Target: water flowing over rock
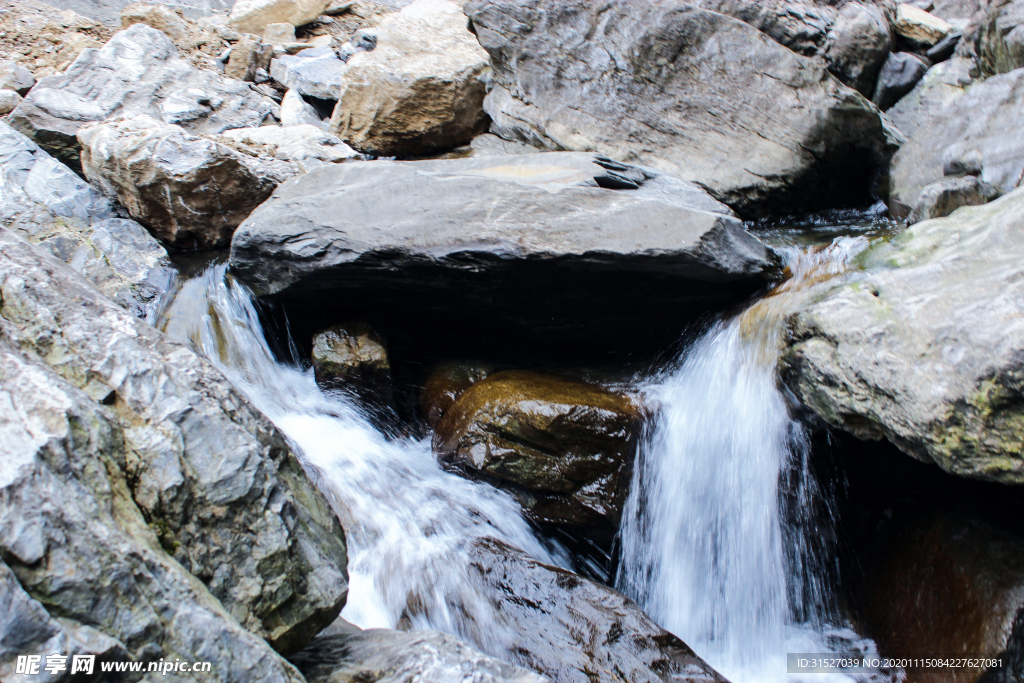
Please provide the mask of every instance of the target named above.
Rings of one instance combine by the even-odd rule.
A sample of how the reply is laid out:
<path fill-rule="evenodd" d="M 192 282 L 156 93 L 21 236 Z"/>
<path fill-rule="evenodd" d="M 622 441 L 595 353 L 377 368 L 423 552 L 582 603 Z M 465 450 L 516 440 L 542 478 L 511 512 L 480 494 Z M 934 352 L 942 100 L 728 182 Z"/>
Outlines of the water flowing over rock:
<path fill-rule="evenodd" d="M 134 656 L 146 659 L 176 655 L 193 660 L 213 659 L 222 680 L 250 680 L 254 674 L 272 680 L 298 680 L 293 671 L 270 651 L 259 635 L 283 653 L 300 648 L 338 615 L 347 594 L 345 540 L 340 526 L 322 494 L 311 483 L 282 435 L 204 359 L 118 308 L 70 270 L 5 229 L 0 229 L 0 345 L 4 354 L 2 388 L 18 415 L 6 421 L 4 442 L 16 446 L 15 466 L 3 482 L 0 528 L 4 557 L 28 593 L 60 614 L 96 628 L 123 643 Z M 53 585 L 51 571 L 63 577 L 59 588 Z"/>
<path fill-rule="evenodd" d="M 82 149 L 82 165 L 85 176 L 109 195 L 117 198 L 132 217 L 145 225 L 161 240 L 180 249 L 204 249 L 228 245 L 234 230 L 277 186 L 276 180 L 238 152 L 208 139 L 188 134 L 181 126 L 166 124 L 147 115 L 107 123 L 92 124 L 81 129 L 78 134 Z"/>
<path fill-rule="evenodd" d="M 0 124 L 0 223 L 23 236 L 68 264 L 96 286 L 101 292 L 139 317 L 151 319 L 159 307 L 162 295 L 170 288 L 175 276 L 166 251 L 144 228 L 134 221 L 118 218 L 110 201 L 94 190 L 68 168 L 51 157 L 30 140 L 4 123 Z"/>
<path fill-rule="evenodd" d="M 1020 287 L 1024 225 L 1024 189 L 982 207 L 962 208 L 949 217 L 921 223 L 867 251 L 860 259 L 867 269 L 821 295 L 820 300 L 801 309 L 791 320 L 785 377 L 799 398 L 829 424 L 866 439 L 887 438 L 908 454 L 957 475 L 1006 483 L 1024 483 L 1021 359 L 1024 355 L 1024 298 Z"/>
<path fill-rule="evenodd" d="M 545 149 L 595 151 L 620 161 L 648 165 L 697 183 L 745 217 L 869 200 L 872 175 L 885 164 L 895 147 L 877 110 L 859 94 L 841 85 L 828 73 L 823 63 L 794 54 L 744 22 L 680 2 L 654 3 L 620 0 L 607 5 L 549 0 L 474 0 L 465 6 L 482 46 L 490 53 L 495 83 L 483 106 L 493 120 L 492 132 Z"/>
<path fill-rule="evenodd" d="M 308 649 L 291 657 L 309 683 L 360 683 L 369 679 L 377 683 L 404 683 L 414 680 L 420 683 L 550 683 L 550 679 L 480 653 L 451 636 L 435 631 L 417 631 L 409 633 L 383 629 L 360 630 L 354 627 L 343 630 L 332 627 L 313 642 Z"/>
<path fill-rule="evenodd" d="M 671 682 L 682 683 L 723 683 L 724 679 L 675 636 L 659 627 L 631 600 L 611 589 L 564 570 L 540 563 L 506 544 L 490 539 L 482 539 L 473 546 L 470 580 L 486 588 L 505 620 L 520 624 L 510 651 L 516 653 L 516 663 L 544 674 L 559 683 L 610 683 L 623 680 L 639 683 Z"/>
<path fill-rule="evenodd" d="M 8 119 L 8 123 L 73 169 L 79 169 L 80 146 L 76 136 L 80 128 L 89 123 L 120 117 L 147 115 L 169 124 L 175 124 L 194 134 L 219 133 L 227 129 L 260 125 L 271 112 L 274 103 L 251 90 L 248 84 L 223 77 L 213 72 L 194 68 L 178 55 L 177 49 L 165 34 L 144 24 L 136 24 L 116 34 L 102 49 L 86 49 L 63 73 L 49 77 L 38 83 Z"/>
<path fill-rule="evenodd" d="M 388 311 L 407 318 L 456 315 L 462 326 L 471 314 L 514 334 L 542 335 L 549 341 L 580 337 L 582 345 L 635 337 L 644 306 L 665 305 L 651 324 L 668 321 L 666 310 L 691 310 L 726 305 L 761 285 L 775 273 L 773 253 L 747 232 L 731 212 L 694 185 L 654 171 L 623 165 L 590 154 L 548 153 L 502 157 L 410 162 L 355 162 L 317 170 L 281 187 L 239 227 L 232 242 L 231 269 L 259 292 L 297 307 L 292 319 L 334 317 L 325 323 L 353 317 L 331 306 L 355 303 L 377 313 Z M 625 291 L 618 283 L 624 279 L 652 290 Z M 601 320 L 599 334 L 578 323 Z"/>
<path fill-rule="evenodd" d="M 417 0 L 397 13 L 387 16 L 376 29 L 377 43 L 373 50 L 359 52 L 349 59 L 344 71 L 331 124 L 332 131 L 360 151 L 386 156 L 405 156 L 420 155 L 469 143 L 474 136 L 486 131 L 489 121 L 482 108 L 486 85 L 484 75 L 488 70 L 488 57 L 467 28 L 467 20 L 458 3 L 451 0 Z"/>
<path fill-rule="evenodd" d="M 434 448 L 442 460 L 511 491 L 535 522 L 599 529 L 612 537 L 617 529 L 626 496 L 642 411 L 630 398 L 595 385 L 522 371 L 506 371 L 491 375 L 464 391 L 446 411 L 435 431 Z"/>
<path fill-rule="evenodd" d="M 1024 124 L 1024 111 L 1019 104 L 1024 98 L 1024 68 L 971 85 L 937 111 L 925 111 L 917 115 L 917 129 L 893 159 L 890 171 L 890 187 L 889 206 L 894 216 L 905 217 L 916 203 L 922 189 L 943 179 L 946 164 L 967 154 L 980 154 L 982 158 L 981 178 L 1003 194 L 1010 192 L 1019 186 L 1024 175 L 1024 138 L 1016 133 Z M 949 95 L 939 95 L 938 104 L 954 93 L 956 86 L 937 85 L 941 90 L 954 89 Z"/>

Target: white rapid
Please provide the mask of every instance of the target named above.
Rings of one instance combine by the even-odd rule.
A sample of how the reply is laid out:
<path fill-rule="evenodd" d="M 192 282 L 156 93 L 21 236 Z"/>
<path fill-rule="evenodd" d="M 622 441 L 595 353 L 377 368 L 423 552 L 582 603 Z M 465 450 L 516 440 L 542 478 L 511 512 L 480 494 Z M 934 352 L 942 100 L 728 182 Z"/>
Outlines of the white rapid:
<path fill-rule="evenodd" d="M 646 393 L 660 408 L 640 451 L 622 528 L 622 557 L 617 587 L 638 601 L 656 621 L 679 636 L 733 683 L 799 680 L 786 674 L 786 655 L 872 648 L 870 641 L 858 642 L 854 632 L 833 626 L 838 621 L 824 561 L 832 528 L 828 503 L 815 489 L 808 471 L 809 435 L 793 417 L 777 385 L 777 364 L 783 318 L 819 281 L 837 276 L 867 243 L 865 238 L 840 238 L 824 249 L 790 253 L 790 278 L 777 290 L 731 320 L 716 324 L 683 355 L 677 368 L 649 385 Z M 826 683 L 830 675 L 811 674 L 806 679 Z"/>
<path fill-rule="evenodd" d="M 311 373 L 276 361 L 267 344 L 249 292 L 230 278 L 222 265 L 214 265 L 199 277 L 186 281 L 163 316 L 162 327 L 175 338 L 190 343 L 208 357 L 291 439 L 322 490 L 328 495 L 345 528 L 349 549 L 350 593 L 342 617 L 363 628 L 404 626 L 439 629 L 462 637 L 493 654 L 503 655 L 506 629 L 488 601 L 468 587 L 466 547 L 477 537 L 499 538 L 550 564 L 565 564 L 565 558 L 537 541 L 514 500 L 492 488 L 441 471 L 425 441 L 387 441 L 347 398 L 321 393 Z"/>

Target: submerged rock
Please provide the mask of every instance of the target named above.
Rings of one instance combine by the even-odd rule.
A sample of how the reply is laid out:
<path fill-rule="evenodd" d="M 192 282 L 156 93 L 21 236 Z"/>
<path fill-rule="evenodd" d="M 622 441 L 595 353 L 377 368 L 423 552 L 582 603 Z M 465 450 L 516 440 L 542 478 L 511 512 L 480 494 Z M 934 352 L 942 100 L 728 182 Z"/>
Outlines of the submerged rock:
<path fill-rule="evenodd" d="M 14 412 L 2 411 L 3 442 L 15 450 L 0 482 L 0 551 L 26 591 L 57 614 L 90 626 L 123 643 L 134 658 L 212 660 L 220 680 L 300 680 L 266 645 L 284 652 L 300 649 L 338 615 L 347 595 L 346 556 L 343 531 L 325 499 L 308 478 L 282 435 L 207 361 L 116 306 L 69 269 L 4 228 L 0 230 L 0 389 Z"/>
<path fill-rule="evenodd" d="M 445 412 L 436 429 L 433 446 L 441 460 L 511 491 L 536 522 L 600 529 L 614 536 L 624 505 L 640 426 L 641 410 L 630 398 L 596 385 L 522 371 L 507 371 L 493 374 L 467 388 Z"/>
<path fill-rule="evenodd" d="M 291 319 L 352 319 L 351 310 L 393 314 L 404 319 L 422 319 L 437 330 L 450 315 L 455 330 L 490 323 L 504 328 L 504 335 L 542 335 L 549 341 L 580 337 L 592 344 L 639 335 L 635 321 L 647 307 L 662 306 L 656 324 L 672 322 L 667 311 L 702 310 L 734 301 L 775 274 L 774 254 L 748 232 L 729 210 L 692 184 L 653 171 L 622 165 L 590 154 L 546 153 L 525 155 L 410 162 L 354 162 L 317 170 L 281 187 L 238 228 L 232 241 L 231 268 L 262 295 L 272 295 L 292 308 Z M 602 322 L 597 336 L 580 321 Z M 621 283 L 630 282 L 636 287 L 628 292 Z"/>
<path fill-rule="evenodd" d="M 1024 274 L 1024 193 L 1022 189 L 984 206 L 963 208 L 948 217 L 924 222 L 870 248 L 859 260 L 867 269 L 828 289 L 790 319 L 788 350 L 784 358 L 784 376 L 798 397 L 829 424 L 866 439 L 887 438 L 905 452 L 955 475 L 1011 484 L 1024 484 L 1024 377 L 1020 371 L 1024 351 L 1024 295 L 1019 284 Z"/>
<path fill-rule="evenodd" d="M 8 119 L 10 125 L 26 135 L 71 168 L 78 170 L 80 145 L 76 136 L 80 128 L 89 123 L 120 117 L 148 115 L 168 124 L 176 124 L 193 134 L 218 133 L 226 129 L 260 125 L 270 113 L 273 103 L 250 89 L 248 84 L 192 67 L 178 55 L 177 49 L 165 34 L 144 24 L 136 24 L 116 34 L 102 49 L 86 49 L 63 73 L 49 77 L 35 86 Z"/>
<path fill-rule="evenodd" d="M 385 17 L 376 28 L 377 41 L 374 50 L 359 52 L 349 59 L 343 74 L 337 103 L 331 121 L 331 131 L 360 151 L 385 156 L 407 156 L 422 155 L 468 143 L 476 135 L 486 131 L 489 121 L 482 108 L 486 86 L 484 75 L 488 68 L 488 56 L 467 29 L 467 20 L 458 2 L 451 0 L 417 0 L 398 12 Z"/>
<path fill-rule="evenodd" d="M 313 339 L 312 361 L 317 384 L 325 389 L 338 389 L 350 392 L 364 401 L 382 407 L 391 405 L 393 391 L 390 362 L 384 339 L 368 325 L 361 323 L 351 323 L 334 326 L 317 334 Z"/>
<path fill-rule="evenodd" d="M 617 0 L 604 4 L 542 0 L 473 0 L 465 6 L 482 46 L 490 53 L 495 83 L 483 106 L 493 120 L 492 132 L 545 149 L 595 151 L 619 161 L 644 164 L 697 183 L 746 218 L 868 200 L 874 171 L 884 166 L 895 147 L 878 112 L 867 100 L 829 75 L 823 62 L 796 55 L 744 22 L 679 1 L 652 3 L 635 0 Z"/>
<path fill-rule="evenodd" d="M 165 124 L 147 115 L 107 123 L 93 124 L 82 128 L 78 134 L 82 149 L 82 166 L 86 177 L 110 196 L 115 196 L 131 215 L 165 243 L 181 249 L 206 249 L 228 245 L 234 230 L 277 186 L 276 179 L 235 151 L 212 140 L 187 133 L 181 126 Z"/>
<path fill-rule="evenodd" d="M 170 288 L 176 275 L 165 249 L 136 221 L 118 218 L 110 201 L 93 189 L 68 168 L 51 157 L 28 138 L 0 121 L 0 175 L 3 191 L 0 195 L 0 224 L 20 234 L 69 265 L 106 295 L 138 317 L 149 318 L 157 312 L 163 296 Z"/>
<path fill-rule="evenodd" d="M 916 203 L 923 188 L 944 178 L 944 167 L 952 159 L 968 154 L 980 154 L 982 161 L 981 179 L 1004 195 L 1019 187 L 1024 176 L 1024 136 L 1017 134 L 1024 124 L 1024 109 L 1019 105 L 1024 99 L 1024 68 L 968 86 L 961 95 L 952 97 L 942 109 L 922 112 L 917 117 L 917 129 L 894 157 L 891 164 L 889 208 L 896 217 L 905 217 Z M 940 105 L 946 97 L 940 97 L 936 104 Z"/>
<path fill-rule="evenodd" d="M 402 632 L 384 629 L 361 630 L 350 625 L 344 629 L 333 626 L 320 636 L 305 650 L 289 658 L 300 670 L 308 683 L 363 683 L 369 679 L 377 683 L 534 683 L 550 683 L 550 679 L 483 654 L 451 636 L 437 631 Z"/>
<path fill-rule="evenodd" d="M 677 637 L 659 627 L 631 600 L 611 589 L 565 570 L 540 563 L 517 550 L 493 539 L 481 539 L 471 549 L 470 578 L 491 600 L 510 628 L 511 642 L 501 644 L 510 652 L 515 663 L 543 674 L 560 683 L 713 683 L 723 683 L 724 679 Z"/>

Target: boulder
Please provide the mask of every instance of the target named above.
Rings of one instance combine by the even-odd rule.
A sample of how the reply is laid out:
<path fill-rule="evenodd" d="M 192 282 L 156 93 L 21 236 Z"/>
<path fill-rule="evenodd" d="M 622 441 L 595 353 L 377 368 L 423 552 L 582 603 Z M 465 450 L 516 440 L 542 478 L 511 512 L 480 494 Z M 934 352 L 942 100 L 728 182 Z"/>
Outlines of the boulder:
<path fill-rule="evenodd" d="M 19 105 L 23 98 L 15 90 L 0 89 L 0 115 L 4 115 L 10 112 Z"/>
<path fill-rule="evenodd" d="M 365 402 L 379 406 L 390 406 L 393 392 L 390 363 L 385 340 L 369 326 L 363 323 L 351 323 L 334 326 L 317 334 L 313 339 L 312 362 L 317 383 L 324 389 L 338 389 L 349 392 Z"/>
<path fill-rule="evenodd" d="M 949 160 L 967 154 L 980 154 L 982 159 L 981 179 L 996 188 L 1000 194 L 1009 193 L 1019 186 L 1024 172 L 1024 138 L 1017 133 L 1024 124 L 1024 109 L 1019 105 L 1024 98 L 1024 68 L 972 84 L 939 111 L 929 111 L 918 119 L 918 128 L 893 158 L 890 171 L 889 208 L 896 217 L 905 217 L 916 203 L 923 188 L 944 178 L 944 167 Z"/>
<path fill-rule="evenodd" d="M 951 58 L 955 53 L 957 47 L 962 37 L 962 32 L 954 30 L 928 50 L 925 55 L 932 64 L 941 62 Z"/>
<path fill-rule="evenodd" d="M 357 53 L 349 59 L 341 81 L 340 95 L 331 120 L 331 131 L 360 151 L 385 156 L 423 155 L 469 143 L 474 136 L 487 130 L 490 121 L 482 109 L 486 86 L 484 76 L 488 71 L 488 57 L 469 30 L 459 3 L 452 0 L 417 0 L 398 12 L 386 16 L 377 27 L 376 49 Z"/>
<path fill-rule="evenodd" d="M 681 316 L 736 301 L 775 274 L 775 257 L 726 209 L 696 186 L 670 176 L 581 153 L 542 153 L 525 155 L 410 162 L 387 161 L 353 162 L 315 170 L 280 188 L 238 228 L 232 241 L 231 269 L 259 293 L 286 304 L 291 320 L 324 320 L 324 324 L 365 315 L 348 307 L 376 314 L 388 312 L 404 320 L 421 320 L 435 330 L 448 322 L 464 332 L 470 319 L 475 326 L 496 325 L 500 341 L 542 335 L 546 344 L 571 339 L 587 346 L 629 338 L 635 345 L 650 338 L 636 324 L 670 325 Z M 645 314 L 646 307 L 658 307 L 658 316 Z M 587 326 L 600 320 L 600 334 Z"/>
<path fill-rule="evenodd" d="M 938 651 L 945 653 L 986 653 L 986 657 L 1002 659 L 1002 667 L 937 670 L 928 677 L 935 683 L 956 683 L 967 680 L 997 683 L 1010 683 L 1024 677 L 1024 541 L 1016 534 L 983 521 L 955 513 L 921 515 L 878 547 L 871 548 L 861 599 L 864 623 L 882 653 L 898 653 L 902 656 L 922 655 Z"/>
<path fill-rule="evenodd" d="M 140 318 L 153 320 L 176 276 L 165 249 L 139 223 L 117 217 L 112 204 L 68 168 L 55 160 L 30 140 L 4 123 L 0 123 L 0 176 L 3 192 L 0 196 L 0 224 L 19 234 L 69 265 L 107 296 Z"/>
<path fill-rule="evenodd" d="M 217 140 L 227 140 L 249 146 L 264 158 L 270 158 L 289 163 L 290 171 L 274 170 L 277 174 L 296 175 L 329 163 L 336 163 L 355 158 L 359 156 L 357 152 L 346 145 L 338 138 L 325 132 L 319 127 L 309 124 L 301 124 L 286 127 L 266 126 L 228 130 L 220 136 L 215 136 Z M 262 161 L 262 165 L 267 165 L 267 161 Z"/>
<path fill-rule="evenodd" d="M 876 79 L 892 48 L 892 38 L 889 20 L 884 11 L 876 5 L 849 2 L 841 8 L 828 35 L 828 40 L 823 52 L 831 71 L 840 81 L 869 98 L 874 94 Z"/>
<path fill-rule="evenodd" d="M 21 95 L 26 95 L 35 83 L 35 79 L 31 71 L 27 69 L 20 64 L 9 60 L 0 61 L 0 89 L 11 90 L 15 91 Z"/>
<path fill-rule="evenodd" d="M 723 683 L 724 679 L 675 636 L 659 627 L 632 601 L 612 589 L 562 569 L 543 564 L 494 539 L 480 539 L 470 550 L 470 580 L 490 599 L 509 626 L 508 635 L 512 642 L 502 643 L 514 663 L 545 675 L 560 683 L 617 683 L 624 680 L 633 683 Z"/>
<path fill-rule="evenodd" d="M 483 654 L 451 636 L 437 631 L 404 632 L 384 629 L 361 630 L 349 624 L 346 629 L 332 627 L 322 634 L 305 650 L 292 656 L 291 660 L 300 670 L 308 683 L 362 683 L 369 680 L 379 683 L 406 683 L 413 680 L 419 683 L 550 683 L 550 679 Z"/>
<path fill-rule="evenodd" d="M 308 124 L 326 129 L 326 125 L 321 120 L 315 108 L 306 102 L 300 94 L 295 89 L 289 89 L 285 94 L 282 100 L 280 117 L 281 125 L 285 127 Z"/>
<path fill-rule="evenodd" d="M 969 20 L 988 4 L 989 0 L 937 0 L 933 2 L 929 1 L 911 3 L 919 6 L 933 15 L 949 22 L 959 21 L 961 22 Z M 931 9 L 926 8 L 931 5 Z"/>
<path fill-rule="evenodd" d="M 212 72 L 194 68 L 178 56 L 177 50 L 166 35 L 144 24 L 136 24 L 116 34 L 102 49 L 87 49 L 61 74 L 48 77 L 36 85 L 21 104 L 10 114 L 9 123 L 73 169 L 80 170 L 78 131 L 84 125 L 117 117 L 149 115 L 166 123 L 180 125 L 193 134 L 218 133 L 226 129 L 260 125 L 272 110 L 273 103 L 254 92 L 243 82 L 225 78 Z"/>
<path fill-rule="evenodd" d="M 825 47 L 828 33 L 836 17 L 836 9 L 826 4 L 786 0 L 696 0 L 690 3 L 697 7 L 728 15 L 753 26 L 777 42 L 802 55 L 809 56 L 820 54 Z"/>
<path fill-rule="evenodd" d="M 142 23 L 162 32 L 168 36 L 176 45 L 190 38 L 190 27 L 183 18 L 169 8 L 161 4 L 149 4 L 141 2 L 134 2 L 121 10 L 121 28 L 128 28 L 137 23 Z"/>
<path fill-rule="evenodd" d="M 632 399 L 593 384 L 521 371 L 507 371 L 493 374 L 467 388 L 444 413 L 435 431 L 433 447 L 441 461 L 512 492 L 535 522 L 601 529 L 611 537 L 617 529 L 627 493 L 642 412 Z"/>
<path fill-rule="evenodd" d="M 490 53 L 495 83 L 483 106 L 493 120 L 492 133 L 542 148 L 596 151 L 618 161 L 644 164 L 698 183 L 745 218 L 868 201 L 874 172 L 885 164 L 895 145 L 875 107 L 829 75 L 822 62 L 797 55 L 741 21 L 676 0 L 654 3 L 637 0 L 614 0 L 608 4 L 546 0 L 473 0 L 465 6 L 482 46 Z"/>
<path fill-rule="evenodd" d="M 431 429 L 436 429 L 444 414 L 465 390 L 494 372 L 494 368 L 487 363 L 449 363 L 436 367 L 430 374 L 424 385 L 420 395 L 420 407 Z"/>
<path fill-rule="evenodd" d="M 283 46 L 297 41 L 295 27 L 289 23 L 272 23 L 264 27 L 262 34 L 262 42 L 268 44 L 275 46 Z"/>
<path fill-rule="evenodd" d="M 82 165 L 86 177 L 110 196 L 116 196 L 132 217 L 144 225 L 160 240 L 179 249 L 206 249 L 227 245 L 236 226 L 271 193 L 277 184 L 276 179 L 248 161 L 245 156 L 212 140 L 188 134 L 181 126 L 165 124 L 148 116 L 139 116 L 110 123 L 96 123 L 82 128 L 78 134 L 82 148 Z"/>
<path fill-rule="evenodd" d="M 304 25 L 316 20 L 329 6 L 331 0 L 235 0 L 231 10 L 229 22 L 232 27 L 241 32 L 261 34 L 268 25 L 276 23 L 286 23 L 296 26 Z"/>
<path fill-rule="evenodd" d="M 346 63 L 340 59 L 330 47 L 315 47 L 303 50 L 293 55 L 283 55 L 272 60 L 270 71 L 271 78 L 286 88 L 295 90 L 302 95 L 327 100 L 338 100 L 341 84 L 346 67 Z"/>
<path fill-rule="evenodd" d="M 120 14 L 125 7 L 132 4 L 132 0 L 61 0 L 60 7 L 71 9 L 80 14 L 110 26 L 120 26 Z M 169 6 L 182 12 L 186 17 L 197 19 L 208 16 L 214 13 L 225 12 L 231 9 L 234 0 L 160 0 L 160 4 Z"/>
<path fill-rule="evenodd" d="M 894 28 L 897 34 L 905 39 L 915 46 L 930 47 L 936 44 L 952 31 L 952 26 L 944 20 L 910 4 L 903 3 L 898 6 Z"/>
<path fill-rule="evenodd" d="M 1024 293 L 1019 285 L 1024 272 L 1024 192 L 1024 188 L 983 206 L 962 208 L 948 217 L 920 223 L 888 240 L 879 241 L 858 258 L 865 269 L 850 274 L 846 282 L 825 288 L 790 318 L 788 348 L 784 356 L 783 375 L 793 392 L 826 422 L 864 439 L 887 438 L 906 453 L 955 475 L 1011 484 L 1024 484 L 1024 427 L 1021 362 L 1024 357 Z"/>
<path fill-rule="evenodd" d="M 915 137 L 921 129 L 930 127 L 946 106 L 963 93 L 965 88 L 971 84 L 970 63 L 966 60 L 958 57 L 951 60 L 937 64 L 929 69 L 911 92 L 899 100 L 886 114 L 897 128 L 909 139 Z"/>
<path fill-rule="evenodd" d="M 900 99 L 912 90 L 928 70 L 928 65 L 922 59 L 911 53 L 900 52 L 889 55 L 878 76 L 873 101 L 881 110 L 888 110 Z"/>
<path fill-rule="evenodd" d="M 283 436 L 207 361 L 116 306 L 67 267 L 5 229 L 0 229 L 0 398 L 7 407 L 0 421 L 8 462 L 0 481 L 0 552 L 25 591 L 54 614 L 95 629 L 119 641 L 135 659 L 211 660 L 217 680 L 302 680 L 267 644 L 284 653 L 302 648 L 339 613 L 347 595 L 346 558 L 343 531 L 324 497 L 312 484 Z"/>
<path fill-rule="evenodd" d="M 257 73 L 260 69 L 269 73 L 273 51 L 273 46 L 265 43 L 253 36 L 245 34 L 232 46 L 224 72 L 227 77 L 244 81 L 256 81 Z"/>
<path fill-rule="evenodd" d="M 913 224 L 926 220 L 948 216 L 961 206 L 974 206 L 984 204 L 996 198 L 999 194 L 992 186 L 973 175 L 967 175 L 960 177 L 949 177 L 925 187 L 920 194 L 915 205 L 908 218 L 908 223 Z"/>
<path fill-rule="evenodd" d="M 984 75 L 991 75 L 1006 73 L 1024 67 L 1024 0 L 996 0 L 990 4 L 979 25 L 975 40 L 979 68 Z"/>

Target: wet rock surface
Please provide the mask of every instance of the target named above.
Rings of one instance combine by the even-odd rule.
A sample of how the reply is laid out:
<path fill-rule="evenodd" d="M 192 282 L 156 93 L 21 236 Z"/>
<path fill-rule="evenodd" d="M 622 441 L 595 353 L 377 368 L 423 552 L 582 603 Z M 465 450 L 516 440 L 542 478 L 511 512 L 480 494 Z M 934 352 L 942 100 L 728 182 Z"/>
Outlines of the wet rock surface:
<path fill-rule="evenodd" d="M 984 206 L 964 208 L 946 218 L 921 223 L 867 251 L 859 260 L 867 269 L 795 313 L 789 324 L 789 347 L 784 358 L 784 376 L 801 400 L 829 424 L 866 439 L 887 438 L 907 453 L 956 475 L 1006 483 L 1024 483 L 1020 366 L 1024 336 L 1021 324 L 1020 255 L 1024 193 L 1023 189 Z"/>
<path fill-rule="evenodd" d="M 270 113 L 273 103 L 255 92 L 245 82 L 228 79 L 213 72 L 194 68 L 181 58 L 171 40 L 163 33 L 144 24 L 136 24 L 116 34 L 103 48 L 86 50 L 62 73 L 49 77 L 35 86 L 26 98 L 10 115 L 8 123 L 72 168 L 78 171 L 80 146 L 76 136 L 80 128 L 89 123 L 120 117 L 147 115 L 169 124 L 179 125 L 192 134 L 219 133 L 227 129 L 261 125 Z"/>
<path fill-rule="evenodd" d="M 360 683 L 369 680 L 379 683 L 404 683 L 411 681 L 426 683 L 546 683 L 550 679 L 480 653 L 453 637 L 436 631 L 403 632 L 384 629 L 362 630 L 347 624 L 347 628 L 331 627 L 317 638 L 307 649 L 291 657 L 291 661 L 299 668 L 308 683 Z"/>
<path fill-rule="evenodd" d="M 657 626 L 636 604 L 616 591 L 567 571 L 532 560 L 519 551 L 492 539 L 481 539 L 471 550 L 471 579 L 485 589 L 506 621 L 520 626 L 515 629 L 515 640 L 506 647 L 515 654 L 517 664 L 541 673 L 558 682 L 575 683 L 609 683 L 613 681 L 702 683 L 723 682 L 723 678 L 698 657 L 678 638 Z"/>
<path fill-rule="evenodd" d="M 347 61 L 331 122 L 331 131 L 360 151 L 385 156 L 410 156 L 427 154 L 469 143 L 474 136 L 487 130 L 489 121 L 483 109 L 489 58 L 468 28 L 459 3 L 452 0 L 417 0 L 399 12 L 385 17 L 376 28 L 376 44 L 373 50 L 358 52 Z"/>
<path fill-rule="evenodd" d="M 870 193 L 870 178 L 894 149 L 876 109 L 827 73 L 824 63 L 798 56 L 742 21 L 679 2 L 653 4 L 623 0 L 602 7 L 600 21 L 597 6 L 580 2 L 479 0 L 465 5 L 481 44 L 490 53 L 495 83 L 484 104 L 498 135 L 546 149 L 594 150 L 619 161 L 644 164 L 698 183 L 745 217 L 757 217 L 778 209 L 788 213 L 833 203 L 865 201 Z"/>
<path fill-rule="evenodd" d="M 894 157 L 890 171 L 890 209 L 895 216 L 904 217 L 915 204 L 922 190 L 927 186 L 942 179 L 946 164 L 965 155 L 981 155 L 981 179 L 1005 194 L 1019 187 L 1024 170 L 1024 139 L 1014 133 L 1021 125 L 1022 111 L 1019 104 L 1024 94 L 1024 68 L 1011 73 L 993 77 L 965 88 L 963 94 L 955 96 L 956 86 L 937 84 L 933 87 L 946 92 L 939 92 L 936 104 L 926 104 L 923 112 L 916 114 L 917 129 Z M 936 111 L 926 107 L 939 105 L 948 98 L 948 103 Z"/>
<path fill-rule="evenodd" d="M 171 655 L 220 661 L 222 680 L 246 680 L 257 670 L 269 680 L 298 680 L 292 669 L 274 655 L 260 636 L 284 653 L 302 647 L 340 612 L 347 590 L 345 543 L 341 526 L 279 432 L 206 361 L 116 306 L 64 265 L 3 228 L 0 232 L 0 339 L 5 353 L 3 390 L 17 411 L 4 423 L 17 454 L 2 493 L 6 518 L 0 522 L 6 559 L 27 592 L 64 616 L 94 627 L 123 643 L 135 657 L 152 658 Z M 50 573 L 58 565 L 67 583 L 55 588 Z"/>
<path fill-rule="evenodd" d="M 420 404 L 421 410 L 431 428 L 435 429 L 445 413 L 465 390 L 494 372 L 493 366 L 485 363 L 447 363 L 434 369 L 425 382 L 420 395 Z"/>
<path fill-rule="evenodd" d="M 599 527 L 610 536 L 616 532 L 625 502 L 642 412 L 632 399 L 599 386 L 571 380 L 522 371 L 505 371 L 488 376 L 465 390 L 445 412 L 436 429 L 433 448 L 442 461 L 511 491 L 535 522 L 583 527 Z"/>
<path fill-rule="evenodd" d="M 51 157 L 33 142 L 0 121 L 0 175 L 3 191 L 0 195 L 0 223 L 23 236 L 66 263 L 91 282 L 104 294 L 138 317 L 150 319 L 157 312 L 163 296 L 171 286 L 176 274 L 163 247 L 139 223 L 118 217 L 111 202 L 84 182 L 68 168 Z"/>
<path fill-rule="evenodd" d="M 313 340 L 312 361 L 317 384 L 326 389 L 338 389 L 350 392 L 365 402 L 383 407 L 391 404 L 393 392 L 390 362 L 385 340 L 368 325 L 361 323 L 348 323 L 334 326 L 317 334 Z"/>

